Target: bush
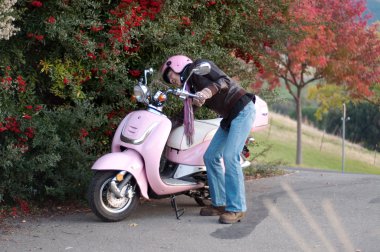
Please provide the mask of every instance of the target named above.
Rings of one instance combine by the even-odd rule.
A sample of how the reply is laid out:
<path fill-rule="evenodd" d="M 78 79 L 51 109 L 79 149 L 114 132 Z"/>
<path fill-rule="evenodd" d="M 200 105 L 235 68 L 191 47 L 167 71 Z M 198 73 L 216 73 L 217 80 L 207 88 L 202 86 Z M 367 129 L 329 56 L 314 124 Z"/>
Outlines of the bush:
<path fill-rule="evenodd" d="M 93 104 L 86 102 L 79 103 L 74 109 L 70 107 L 66 108 L 61 107 L 50 111 L 44 106 L 37 102 L 33 93 L 33 85 L 25 80 L 22 76 L 13 77 L 10 68 L 6 68 L 0 82 L 2 88 L 0 92 L 0 98 L 2 102 L 0 106 L 0 157 L 2 161 L 0 165 L 0 178 L 3 182 L 0 187 L 0 200 L 11 201 L 15 199 L 35 199 L 44 200 L 49 197 L 61 199 L 69 197 L 80 198 L 85 190 L 84 186 L 88 181 L 90 174 L 89 168 L 97 155 L 109 149 L 109 133 L 100 131 L 107 128 L 109 123 L 99 118 L 98 114 L 104 114 L 99 106 L 96 110 Z"/>
<path fill-rule="evenodd" d="M 283 161 L 279 160 L 272 161 L 268 162 L 267 161 L 259 162 L 256 160 L 260 157 L 265 157 L 268 153 L 268 152 L 272 147 L 272 145 L 268 145 L 262 142 L 255 141 L 247 146 L 249 147 L 251 154 L 251 165 L 243 170 L 246 179 L 268 177 L 285 174 L 285 171 L 279 167 L 286 165 Z M 262 150 L 257 152 L 257 148 L 261 145 L 263 145 Z"/>

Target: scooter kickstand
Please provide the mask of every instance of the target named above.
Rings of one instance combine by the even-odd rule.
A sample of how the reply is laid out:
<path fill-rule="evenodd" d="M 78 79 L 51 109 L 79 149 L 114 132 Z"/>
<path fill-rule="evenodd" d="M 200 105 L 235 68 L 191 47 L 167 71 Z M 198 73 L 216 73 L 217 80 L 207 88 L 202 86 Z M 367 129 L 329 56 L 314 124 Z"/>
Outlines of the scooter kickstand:
<path fill-rule="evenodd" d="M 183 209 L 178 209 L 176 201 L 176 197 L 177 196 L 173 195 L 171 197 L 171 204 L 173 209 L 174 209 L 176 216 L 176 217 L 179 221 L 180 217 L 184 214 L 184 209 L 182 208 Z"/>

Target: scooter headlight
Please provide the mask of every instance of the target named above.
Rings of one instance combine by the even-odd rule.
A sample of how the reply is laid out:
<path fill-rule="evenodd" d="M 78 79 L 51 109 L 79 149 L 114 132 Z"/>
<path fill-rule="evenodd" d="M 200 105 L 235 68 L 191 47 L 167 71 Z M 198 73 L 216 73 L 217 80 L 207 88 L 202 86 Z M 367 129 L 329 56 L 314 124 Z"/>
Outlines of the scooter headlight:
<path fill-rule="evenodd" d="M 134 95 L 137 101 L 140 102 L 145 103 L 147 102 L 147 98 L 149 95 L 149 90 L 146 86 L 142 85 L 136 85 L 134 88 Z"/>

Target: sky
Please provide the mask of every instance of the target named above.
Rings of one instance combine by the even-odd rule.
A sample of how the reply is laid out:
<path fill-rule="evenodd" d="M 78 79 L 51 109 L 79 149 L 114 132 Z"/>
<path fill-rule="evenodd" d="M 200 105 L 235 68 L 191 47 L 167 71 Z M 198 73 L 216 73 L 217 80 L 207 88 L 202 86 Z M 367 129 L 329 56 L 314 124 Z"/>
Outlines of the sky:
<path fill-rule="evenodd" d="M 380 0 L 367 0 L 367 9 L 372 13 L 373 17 L 370 21 L 371 22 L 380 21 Z"/>

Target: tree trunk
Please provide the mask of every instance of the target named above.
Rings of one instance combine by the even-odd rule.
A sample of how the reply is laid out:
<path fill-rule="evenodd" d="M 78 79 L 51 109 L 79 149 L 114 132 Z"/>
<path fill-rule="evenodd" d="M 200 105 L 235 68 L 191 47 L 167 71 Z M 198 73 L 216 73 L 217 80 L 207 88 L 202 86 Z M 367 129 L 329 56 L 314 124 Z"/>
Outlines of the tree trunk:
<path fill-rule="evenodd" d="M 297 140 L 296 159 L 296 164 L 299 165 L 302 163 L 302 115 L 301 96 L 301 90 L 302 90 L 299 86 L 297 89 L 297 96 L 295 100 L 296 102 L 296 109 L 297 129 Z"/>

